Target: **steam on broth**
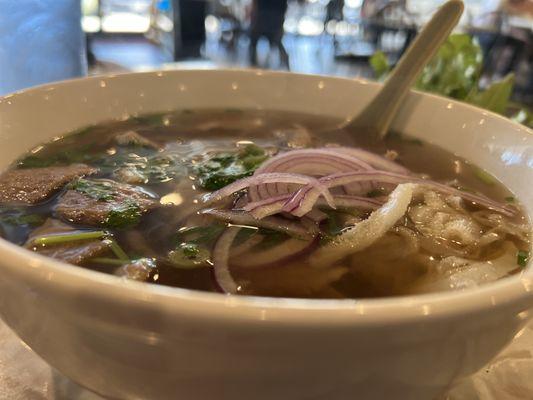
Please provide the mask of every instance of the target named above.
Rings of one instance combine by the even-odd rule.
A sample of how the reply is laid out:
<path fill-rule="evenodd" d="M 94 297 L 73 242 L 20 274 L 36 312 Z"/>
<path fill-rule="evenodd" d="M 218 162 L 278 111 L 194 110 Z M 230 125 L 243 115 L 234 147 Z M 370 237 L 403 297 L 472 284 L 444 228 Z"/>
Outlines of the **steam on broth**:
<path fill-rule="evenodd" d="M 528 262 L 530 228 L 514 196 L 490 175 L 463 159 L 430 144 L 396 134 L 375 144 L 344 130 L 323 138 L 316 132 L 337 122 L 322 117 L 274 111 L 210 110 L 182 110 L 171 114 L 147 116 L 90 127 L 34 149 L 0 177 L 0 225 L 3 237 L 30 250 L 74 264 L 136 280 L 193 289 L 250 295 L 315 298 L 357 298 L 390 296 L 474 287 L 519 272 Z"/>

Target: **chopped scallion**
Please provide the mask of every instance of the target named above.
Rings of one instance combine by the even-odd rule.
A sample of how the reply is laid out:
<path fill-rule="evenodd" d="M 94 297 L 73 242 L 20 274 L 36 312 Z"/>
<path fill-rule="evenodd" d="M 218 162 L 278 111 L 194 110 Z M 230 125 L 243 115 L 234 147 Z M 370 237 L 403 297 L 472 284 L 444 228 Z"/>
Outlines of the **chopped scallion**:
<path fill-rule="evenodd" d="M 130 259 L 126 253 L 118 244 L 115 240 L 111 239 L 107 239 L 106 242 L 109 246 L 111 250 L 119 260 L 124 261 L 129 263 Z"/>
<path fill-rule="evenodd" d="M 110 258 L 101 257 L 97 257 L 90 260 L 90 262 L 99 264 L 110 265 L 115 265 L 120 266 L 126 264 L 128 261 Z"/>
<path fill-rule="evenodd" d="M 497 182 L 495 178 L 492 175 L 485 171 L 476 167 L 474 171 L 475 176 L 481 181 L 487 185 L 495 185 Z"/>
<path fill-rule="evenodd" d="M 92 232 L 75 232 L 67 234 L 61 234 L 45 236 L 39 237 L 33 240 L 33 243 L 37 245 L 49 245 L 54 244 L 67 243 L 73 241 L 85 240 L 94 239 L 100 239 L 106 236 L 108 232 L 102 231 L 94 231 Z"/>

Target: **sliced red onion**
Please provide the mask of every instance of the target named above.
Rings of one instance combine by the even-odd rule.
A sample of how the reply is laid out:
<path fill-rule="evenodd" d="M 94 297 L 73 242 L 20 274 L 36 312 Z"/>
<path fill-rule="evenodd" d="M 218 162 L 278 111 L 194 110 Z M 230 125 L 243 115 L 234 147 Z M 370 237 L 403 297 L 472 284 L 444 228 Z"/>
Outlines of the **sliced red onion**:
<path fill-rule="evenodd" d="M 288 262 L 302 255 L 309 253 L 318 243 L 318 237 L 308 240 L 304 240 L 292 238 L 285 241 L 278 245 L 268 249 L 260 251 L 255 251 L 247 255 L 242 253 L 239 257 L 231 258 L 231 265 L 240 268 L 263 268 L 271 266 L 284 266 L 283 264 Z"/>
<path fill-rule="evenodd" d="M 213 259 L 213 270 L 215 281 L 218 287 L 223 293 L 231 294 L 238 293 L 239 287 L 231 275 L 229 268 L 229 251 L 234 240 L 241 228 L 233 226 L 229 226 L 221 235 L 217 241 L 213 250 L 212 261 Z"/>
<path fill-rule="evenodd" d="M 373 210 L 377 209 L 383 205 L 384 201 L 374 198 L 346 195 L 334 195 L 333 197 L 337 208 L 348 209 L 369 210 Z M 327 204 L 319 198 L 316 204 L 320 206 L 326 206 Z"/>
<path fill-rule="evenodd" d="M 256 175 L 238 180 L 218 190 L 207 195 L 203 199 L 205 203 L 210 203 L 218 201 L 234 193 L 251 186 L 255 186 L 267 183 L 289 183 L 303 185 L 309 185 L 317 189 L 320 194 L 323 195 L 327 202 L 334 208 L 334 205 L 332 197 L 328 190 L 315 178 L 303 175 L 284 173 L 266 173 L 264 174 Z"/>
<path fill-rule="evenodd" d="M 390 184 L 411 183 L 416 183 L 437 191 L 441 193 L 459 196 L 466 200 L 494 210 L 506 215 L 510 216 L 514 215 L 514 209 L 500 204 L 484 196 L 461 191 L 457 189 L 429 180 L 406 175 L 383 171 L 358 171 L 360 172 L 345 173 L 327 176 L 319 179 L 328 189 L 339 186 L 345 186 L 354 182 L 371 181 Z M 319 195 L 312 186 L 306 186 L 299 189 L 285 205 L 283 211 L 289 212 L 296 216 L 301 216 L 310 211 L 318 199 Z"/>
<path fill-rule="evenodd" d="M 306 227 L 302 226 L 299 222 L 291 221 L 285 218 L 277 217 L 267 217 L 259 220 L 254 218 L 250 213 L 243 211 L 209 209 L 201 211 L 202 214 L 209 215 L 217 219 L 236 224 L 254 227 L 260 227 L 286 233 L 292 236 L 296 236 L 302 238 L 307 238 L 314 237 L 318 232 L 317 230 L 311 231 Z"/>
<path fill-rule="evenodd" d="M 347 173 L 328 176 L 320 179 L 320 180 L 328 189 L 337 186 L 349 184 L 353 181 L 358 182 L 358 181 L 371 179 L 381 183 L 392 183 L 396 184 L 405 183 L 415 183 L 434 190 L 441 193 L 451 195 L 458 196 L 468 201 L 494 210 L 506 215 L 511 216 L 515 214 L 515 210 L 510 207 L 503 205 L 484 196 L 462 191 L 440 183 L 426 179 L 389 172 L 376 171 L 372 173 L 372 171 L 363 171 L 361 172 Z M 306 189 L 311 189 L 308 185 Z"/>
<path fill-rule="evenodd" d="M 282 211 L 284 204 L 290 199 L 291 195 L 290 194 L 268 198 L 255 202 L 251 202 L 247 204 L 244 208 L 244 210 L 249 212 L 253 217 L 257 219 L 261 219 L 270 215 L 276 214 Z"/>
<path fill-rule="evenodd" d="M 290 199 L 294 196 L 289 194 L 249 203 L 243 209 L 249 212 L 255 218 L 260 219 L 270 215 L 277 214 L 288 210 L 285 206 Z M 347 195 L 333 195 L 333 197 L 336 207 L 364 210 L 374 210 L 382 206 L 384 201 L 378 199 Z M 312 208 L 307 212 L 305 207 L 301 212 L 297 212 L 297 216 L 305 215 L 316 222 L 320 222 L 324 219 L 324 215 L 318 215 L 318 213 L 312 213 L 316 210 Z M 317 205 L 324 206 L 330 206 L 320 198 L 311 195 Z"/>
<path fill-rule="evenodd" d="M 294 150 L 280 154 L 268 160 L 256 170 L 255 175 L 274 172 L 285 173 L 294 173 L 317 177 L 343 172 L 373 169 L 370 165 L 363 161 L 348 154 L 333 151 L 328 148 L 321 148 L 319 149 L 310 149 Z M 264 198 L 289 193 L 293 191 L 288 185 L 280 184 L 265 184 L 250 188 L 250 197 L 252 201 L 257 201 Z"/>
<path fill-rule="evenodd" d="M 348 154 L 355 158 L 359 159 L 367 163 L 376 169 L 381 170 L 405 174 L 409 174 L 410 172 L 408 169 L 402 166 L 397 163 L 386 158 L 368 151 L 364 150 L 360 148 L 338 147 L 331 147 L 330 150 L 344 154 Z"/>

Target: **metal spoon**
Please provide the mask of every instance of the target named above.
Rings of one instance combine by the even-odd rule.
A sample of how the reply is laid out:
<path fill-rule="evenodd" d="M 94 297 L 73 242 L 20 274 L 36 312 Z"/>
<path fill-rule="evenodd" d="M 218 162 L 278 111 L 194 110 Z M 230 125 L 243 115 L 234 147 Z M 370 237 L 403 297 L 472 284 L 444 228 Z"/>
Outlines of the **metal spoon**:
<path fill-rule="evenodd" d="M 409 89 L 423 69 L 436 53 L 439 48 L 447 38 L 459 20 L 464 8 L 463 2 L 459 0 L 450 0 L 443 4 L 423 28 L 392 71 L 379 92 L 360 114 L 347 120 L 341 127 L 350 129 L 360 134 L 370 135 L 376 138 L 381 139 L 386 136 L 390 125 Z"/>

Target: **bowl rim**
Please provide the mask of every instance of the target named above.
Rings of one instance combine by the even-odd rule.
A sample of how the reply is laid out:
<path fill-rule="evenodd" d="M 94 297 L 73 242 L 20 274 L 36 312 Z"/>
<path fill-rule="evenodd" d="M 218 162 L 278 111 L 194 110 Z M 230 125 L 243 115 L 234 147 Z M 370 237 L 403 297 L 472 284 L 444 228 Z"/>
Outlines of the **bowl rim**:
<path fill-rule="evenodd" d="M 533 303 L 533 271 L 532 259 L 522 273 L 476 288 L 459 291 L 452 291 L 384 298 L 354 300 L 350 299 L 295 299 L 252 296 L 231 296 L 223 294 L 130 281 L 111 275 L 72 265 L 40 255 L 0 238 L 1 269 L 16 266 L 18 273 L 55 286 L 57 290 L 68 288 L 86 292 L 92 296 L 111 297 L 118 301 L 129 301 L 140 300 L 154 311 L 187 313 L 200 318 L 210 318 L 239 321 L 246 320 L 257 320 L 282 322 L 286 325 L 314 325 L 318 322 L 327 326 L 335 325 L 408 323 L 420 319 L 447 319 L 455 316 L 491 310 L 495 307 L 517 306 L 525 309 Z M 87 81 L 117 79 L 131 79 L 140 74 L 160 78 L 165 75 L 194 74 L 249 74 L 290 77 L 306 77 L 311 79 L 348 81 L 352 84 L 379 85 L 381 84 L 358 78 L 354 79 L 278 71 L 269 71 L 250 69 L 191 70 L 163 70 L 103 75 L 65 80 L 28 88 L 0 97 L 0 105 L 4 100 L 74 84 L 79 84 Z M 501 119 L 510 125 L 512 131 L 533 135 L 533 131 L 502 116 L 459 101 L 413 90 L 416 96 L 433 101 L 445 101 L 455 106 L 477 112 L 486 117 Z"/>

